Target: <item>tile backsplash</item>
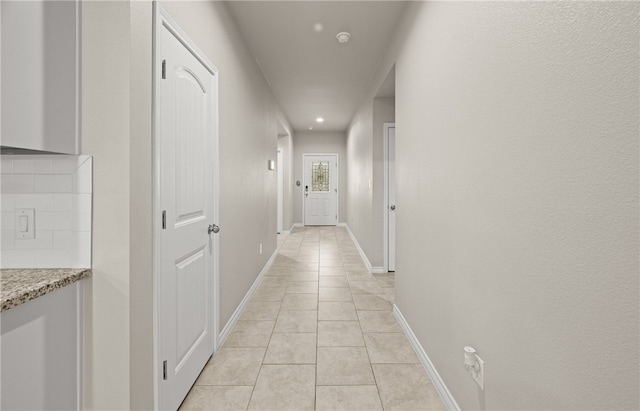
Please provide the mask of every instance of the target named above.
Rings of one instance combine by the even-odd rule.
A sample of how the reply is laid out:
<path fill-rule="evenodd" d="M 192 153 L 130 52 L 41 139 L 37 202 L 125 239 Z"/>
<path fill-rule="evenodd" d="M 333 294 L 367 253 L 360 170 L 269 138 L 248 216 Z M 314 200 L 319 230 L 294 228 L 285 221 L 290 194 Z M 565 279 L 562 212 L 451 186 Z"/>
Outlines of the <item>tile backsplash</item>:
<path fill-rule="evenodd" d="M 92 157 L 84 155 L 1 155 L 0 160 L 0 207 L 1 211 L 0 230 L 0 268 L 91 268 L 92 190 Z M 16 234 L 16 209 L 35 209 L 35 239 L 19 239 Z"/>

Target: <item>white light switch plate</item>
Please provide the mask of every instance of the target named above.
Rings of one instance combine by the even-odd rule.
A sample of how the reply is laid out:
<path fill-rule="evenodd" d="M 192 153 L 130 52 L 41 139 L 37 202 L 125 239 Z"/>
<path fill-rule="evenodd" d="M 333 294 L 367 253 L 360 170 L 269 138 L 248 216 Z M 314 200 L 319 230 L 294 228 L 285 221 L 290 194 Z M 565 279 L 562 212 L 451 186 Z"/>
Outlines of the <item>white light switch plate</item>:
<path fill-rule="evenodd" d="M 35 239 L 35 209 L 15 209 L 15 239 Z"/>

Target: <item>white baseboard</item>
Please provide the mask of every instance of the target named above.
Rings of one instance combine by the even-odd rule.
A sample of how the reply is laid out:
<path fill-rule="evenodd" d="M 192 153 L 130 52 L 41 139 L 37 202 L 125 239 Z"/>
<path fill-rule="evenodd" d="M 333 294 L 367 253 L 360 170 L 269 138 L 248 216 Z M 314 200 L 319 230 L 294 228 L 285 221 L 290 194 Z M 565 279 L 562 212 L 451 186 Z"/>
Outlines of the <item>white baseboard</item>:
<path fill-rule="evenodd" d="M 362 249 L 357 239 L 346 223 L 344 227 L 345 227 L 352 241 L 356 247 L 367 268 L 367 270 L 371 273 L 372 266 L 363 250 Z"/>
<path fill-rule="evenodd" d="M 277 234 L 284 235 L 290 235 L 290 230 L 283 230 L 279 233 Z"/>
<path fill-rule="evenodd" d="M 301 223 L 293 223 L 290 230 L 291 231 L 296 227 L 303 227 L 305 226 Z"/>
<path fill-rule="evenodd" d="M 249 302 L 258 287 L 266 274 L 268 272 L 278 253 L 276 249 L 265 265 L 248 291 L 239 305 L 228 322 L 219 334 L 218 343 L 218 348 L 221 348 Z"/>
<path fill-rule="evenodd" d="M 417 356 L 430 378 L 435 388 L 448 410 L 453 411 L 460 411 L 460 408 L 449 390 L 437 371 L 427 354 L 424 350 L 417 338 L 403 316 L 398 307 L 394 303 L 393 308 L 393 313 L 404 333 L 407 337 Z"/>
<path fill-rule="evenodd" d="M 357 239 L 346 223 L 338 223 L 338 226 L 344 226 L 349 234 L 353 242 L 360 254 L 370 274 L 380 274 L 385 273 L 384 267 L 376 267 L 372 266 L 366 255 L 360 245 Z"/>

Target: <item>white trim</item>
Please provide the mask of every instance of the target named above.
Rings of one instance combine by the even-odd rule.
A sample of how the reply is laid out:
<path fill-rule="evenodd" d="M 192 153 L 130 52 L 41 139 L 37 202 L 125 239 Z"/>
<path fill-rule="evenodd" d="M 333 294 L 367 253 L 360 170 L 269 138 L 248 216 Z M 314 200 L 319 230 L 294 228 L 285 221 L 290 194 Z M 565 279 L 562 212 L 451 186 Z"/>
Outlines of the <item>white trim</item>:
<path fill-rule="evenodd" d="M 282 149 L 277 149 L 276 179 L 277 193 L 277 233 L 282 233 L 284 230 L 284 153 Z"/>
<path fill-rule="evenodd" d="M 161 382 L 160 361 L 161 327 L 160 315 L 161 287 L 161 262 L 162 248 L 161 237 L 162 231 L 159 227 L 162 213 L 161 206 L 161 172 L 160 168 L 161 154 L 158 145 L 158 129 L 161 119 L 161 108 L 158 100 L 161 93 L 161 82 L 162 58 L 160 54 L 161 42 L 161 31 L 163 27 L 167 28 L 194 56 L 213 76 L 213 101 L 214 111 L 212 120 L 214 125 L 212 132 L 213 156 L 211 160 L 214 163 L 212 181 L 214 189 L 213 194 L 213 223 L 219 223 L 219 133 L 218 129 L 219 121 L 219 100 L 218 69 L 191 40 L 186 33 L 158 3 L 154 0 L 153 7 L 152 52 L 153 69 L 152 76 L 153 89 L 152 103 L 153 114 L 152 131 L 153 139 L 152 143 L 153 157 L 153 265 L 153 359 L 154 408 L 160 408 L 160 388 Z M 213 293 L 213 311 L 211 327 L 213 335 L 212 350 L 215 354 L 218 348 L 219 334 L 219 236 L 213 236 L 213 277 L 212 281 Z"/>
<path fill-rule="evenodd" d="M 393 313 L 395 317 L 415 352 L 420 362 L 429 376 L 435 388 L 448 410 L 453 411 L 460 411 L 460 408 L 430 359 L 397 306 L 394 303 L 393 308 Z"/>
<path fill-rule="evenodd" d="M 339 185 L 339 153 L 302 153 L 302 170 L 303 168 L 302 180 L 303 186 L 306 178 L 305 156 L 336 156 L 336 186 L 337 192 L 336 199 L 336 227 L 340 219 L 339 211 L 340 209 L 340 203 L 339 198 L 340 194 Z M 301 190 L 302 204 L 302 226 L 305 226 L 305 193 L 304 189 Z"/>
<path fill-rule="evenodd" d="M 228 337 L 231 331 L 238 321 L 251 298 L 262 281 L 264 277 L 271 267 L 279 251 L 276 249 L 259 274 L 239 305 L 236 309 L 228 322 L 221 331 L 218 340 L 220 348 L 222 346 Z"/>
<path fill-rule="evenodd" d="M 376 267 L 372 266 L 365 253 L 361 247 L 357 239 L 351 230 L 349 226 L 345 223 L 339 223 L 338 226 L 344 226 L 349 234 L 351 239 L 359 252 L 361 257 L 365 264 L 369 273 L 374 274 L 381 274 L 386 272 L 383 267 Z"/>
<path fill-rule="evenodd" d="M 85 281 L 76 281 L 76 322 L 77 320 L 76 329 L 77 333 L 76 342 L 77 346 L 76 359 L 76 387 L 77 391 L 76 396 L 76 409 L 81 410 L 85 408 L 83 401 L 84 401 L 84 375 L 84 353 L 86 352 L 84 330 L 84 293 Z"/>
<path fill-rule="evenodd" d="M 304 227 L 304 224 L 300 223 L 293 223 L 291 227 L 291 231 L 296 227 Z"/>
<path fill-rule="evenodd" d="M 278 234 L 283 235 L 290 235 L 290 230 L 283 230 Z"/>
<path fill-rule="evenodd" d="M 388 150 L 389 138 L 388 139 L 389 128 L 395 128 L 395 123 L 383 123 L 383 169 L 384 173 L 383 188 L 383 203 L 382 207 L 383 213 L 383 268 L 384 272 L 388 272 L 389 262 L 389 242 L 388 227 L 389 201 L 388 197 L 389 193 L 389 154 Z"/>
<path fill-rule="evenodd" d="M 160 154 L 156 144 L 157 125 L 160 121 L 159 104 L 156 100 L 160 94 L 158 81 L 161 77 L 161 64 L 156 63 L 159 58 L 159 42 L 161 21 L 158 2 L 153 2 L 152 11 L 153 15 L 152 40 L 152 60 L 153 64 L 152 79 L 153 89 L 152 103 L 153 117 L 152 126 L 153 186 L 152 213 L 154 220 L 161 214 L 160 205 L 161 194 L 160 187 L 160 171 L 159 162 Z M 152 225 L 153 249 L 153 278 L 152 282 L 153 286 L 153 375 L 154 409 L 158 409 L 160 404 L 160 383 L 159 376 L 161 371 L 159 366 L 160 358 L 159 342 L 161 337 L 159 329 L 159 298 L 161 291 L 160 284 L 161 250 L 160 231 L 154 221 Z"/>

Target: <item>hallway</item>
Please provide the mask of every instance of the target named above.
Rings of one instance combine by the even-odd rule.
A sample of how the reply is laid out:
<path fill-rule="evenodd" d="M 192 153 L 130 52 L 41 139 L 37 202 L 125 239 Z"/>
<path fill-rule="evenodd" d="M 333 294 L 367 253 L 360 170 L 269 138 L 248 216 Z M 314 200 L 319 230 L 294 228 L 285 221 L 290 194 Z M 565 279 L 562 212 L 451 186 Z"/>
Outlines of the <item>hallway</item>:
<path fill-rule="evenodd" d="M 391 410 L 446 409 L 391 312 L 394 293 L 394 274 L 372 275 L 368 273 L 358 252 L 344 227 L 298 227 L 288 236 L 279 236 L 278 255 L 224 345 L 210 360 L 182 405 L 181 410 L 276 410 Z"/>
<path fill-rule="evenodd" d="M 55 316 L 77 323 L 67 334 L 59 327 L 42 327 L 42 336 L 17 345 L 39 369 L 28 374 L 20 360 L 16 369 L 42 386 L 64 381 L 76 391 L 56 389 L 79 405 L 56 408 L 98 410 L 257 409 L 640 410 L 640 161 L 640 1 L 584 2 L 328 1 L 0 0 L 2 56 L 1 149 L 20 154 L 0 164 L 1 269 L 91 269 L 92 274 L 68 302 L 80 315 Z M 303 228 L 313 210 L 315 192 L 338 200 L 325 208 L 326 225 Z M 47 361 L 63 357 L 47 354 L 57 346 L 69 353 L 69 378 Z M 30 391 L 20 399 L 48 402 L 36 388 L 20 383 Z M 304 160 L 335 155 L 335 171 L 321 161 Z M 330 183 L 313 185 L 313 173 Z M 62 336 L 76 341 L 74 353 Z M 54 369 L 58 378 L 43 378 Z"/>

